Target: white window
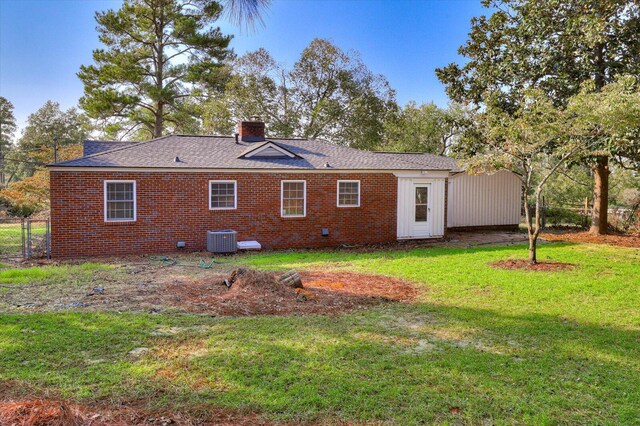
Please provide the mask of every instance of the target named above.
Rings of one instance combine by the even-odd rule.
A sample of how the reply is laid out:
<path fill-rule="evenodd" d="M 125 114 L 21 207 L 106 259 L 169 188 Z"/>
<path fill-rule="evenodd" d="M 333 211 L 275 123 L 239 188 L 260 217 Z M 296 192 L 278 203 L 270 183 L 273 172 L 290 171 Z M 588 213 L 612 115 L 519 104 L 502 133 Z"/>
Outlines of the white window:
<path fill-rule="evenodd" d="M 104 207 L 105 221 L 112 222 L 136 221 L 136 181 L 114 180 L 104 182 Z"/>
<path fill-rule="evenodd" d="M 281 192 L 281 213 L 282 217 L 306 217 L 306 181 L 302 180 L 300 181 L 282 181 Z"/>
<path fill-rule="evenodd" d="M 360 180 L 339 180 L 337 184 L 337 207 L 360 207 Z"/>
<path fill-rule="evenodd" d="M 237 208 L 237 186 L 236 181 L 230 180 L 209 181 L 209 188 L 210 210 L 228 210 Z"/>

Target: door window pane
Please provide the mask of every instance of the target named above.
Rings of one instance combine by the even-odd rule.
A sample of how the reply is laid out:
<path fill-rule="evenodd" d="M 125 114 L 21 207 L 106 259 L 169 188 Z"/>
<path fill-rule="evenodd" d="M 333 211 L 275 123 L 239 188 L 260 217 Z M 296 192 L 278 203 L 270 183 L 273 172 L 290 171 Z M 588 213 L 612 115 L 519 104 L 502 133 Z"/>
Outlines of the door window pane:
<path fill-rule="evenodd" d="M 428 187 L 415 187 L 415 222 L 426 222 L 428 218 Z"/>

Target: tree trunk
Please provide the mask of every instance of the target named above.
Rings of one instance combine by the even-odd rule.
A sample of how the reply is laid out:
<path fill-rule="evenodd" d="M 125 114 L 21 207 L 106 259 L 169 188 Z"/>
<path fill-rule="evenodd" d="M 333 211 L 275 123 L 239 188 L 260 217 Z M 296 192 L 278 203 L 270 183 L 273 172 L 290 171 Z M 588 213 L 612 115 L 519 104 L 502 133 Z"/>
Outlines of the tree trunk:
<path fill-rule="evenodd" d="M 530 264 L 537 264 L 537 240 L 540 229 L 540 191 L 536 191 L 535 196 L 535 210 L 534 217 L 532 217 L 529 205 L 529 194 L 528 196 L 529 188 L 526 184 L 523 189 L 524 191 L 524 200 L 525 214 L 527 226 L 527 232 L 529 240 L 529 260 Z M 530 176 L 526 181 L 530 181 Z"/>
<path fill-rule="evenodd" d="M 609 172 L 608 160 L 608 156 L 601 156 L 597 158 L 597 162 L 593 169 L 594 175 L 594 197 L 590 233 L 595 234 L 606 234 L 608 230 L 608 206 Z"/>
<path fill-rule="evenodd" d="M 163 112 L 164 106 L 161 102 L 157 102 L 157 110 L 155 114 L 155 121 L 154 125 L 153 138 L 158 138 L 162 136 L 163 134 Z"/>
<path fill-rule="evenodd" d="M 537 263 L 537 235 L 533 234 L 529 234 L 529 263 L 533 265 Z"/>
<path fill-rule="evenodd" d="M 596 164 L 593 169 L 594 175 L 594 195 L 591 226 L 590 233 L 595 234 L 606 234 L 608 231 L 608 211 L 609 169 L 608 164 L 609 160 L 608 156 L 598 156 L 596 160 Z M 595 73 L 594 80 L 596 91 L 600 92 L 605 85 L 606 71 L 604 51 L 604 45 L 600 43 L 596 46 L 595 59 L 595 64 L 596 68 Z"/>
<path fill-rule="evenodd" d="M 2 144 L 2 140 L 0 140 L 0 188 L 3 187 L 5 182 L 4 177 L 4 156 Z M 0 133 L 2 130 L 0 125 L 0 127 Z"/>

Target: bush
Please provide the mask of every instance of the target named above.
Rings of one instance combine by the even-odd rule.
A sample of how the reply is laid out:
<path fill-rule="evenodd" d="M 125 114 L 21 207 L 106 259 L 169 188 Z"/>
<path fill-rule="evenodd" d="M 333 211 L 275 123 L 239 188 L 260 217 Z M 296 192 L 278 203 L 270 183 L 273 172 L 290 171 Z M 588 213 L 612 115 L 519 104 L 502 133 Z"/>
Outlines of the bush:
<path fill-rule="evenodd" d="M 555 227 L 562 226 L 568 226 L 585 227 L 586 221 L 584 215 L 573 210 L 565 208 L 555 208 L 547 207 L 545 210 L 545 222 L 546 226 L 551 226 Z"/>

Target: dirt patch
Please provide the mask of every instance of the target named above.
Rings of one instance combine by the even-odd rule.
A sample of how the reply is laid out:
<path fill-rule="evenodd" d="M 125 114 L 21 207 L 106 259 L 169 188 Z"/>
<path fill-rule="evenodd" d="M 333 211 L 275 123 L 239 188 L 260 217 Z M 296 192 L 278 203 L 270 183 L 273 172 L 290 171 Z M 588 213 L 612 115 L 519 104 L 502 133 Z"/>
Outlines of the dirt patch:
<path fill-rule="evenodd" d="M 142 257 L 113 261 L 111 268 L 77 276 L 71 276 L 60 283 L 54 280 L 27 284 L 10 283 L 0 285 L 0 312 L 27 312 L 92 311 L 169 313 L 180 312 L 232 316 L 310 314 L 335 313 L 388 302 L 412 300 L 416 293 L 415 288 L 406 282 L 391 278 L 346 272 L 300 272 L 305 288 L 295 289 L 275 281 L 275 273 L 255 271 L 251 280 L 242 280 L 228 288 L 222 283 L 238 265 L 222 261 L 207 269 L 199 267 L 202 257 L 186 256 L 178 259 L 177 263 L 154 262 Z"/>
<path fill-rule="evenodd" d="M 186 301 L 183 307 L 191 312 L 233 316 L 262 315 L 292 315 L 336 313 L 389 302 L 404 302 L 412 300 L 417 294 L 416 289 L 407 283 L 392 278 L 344 272 L 329 272 L 313 271 L 300 273 L 305 288 L 299 289 L 291 288 L 278 282 L 274 273 L 260 271 L 251 271 L 238 278 L 230 289 L 220 282 L 195 284 L 187 286 L 170 286 L 169 291 Z"/>
<path fill-rule="evenodd" d="M 575 264 L 559 262 L 542 261 L 532 265 L 528 260 L 520 259 L 509 259 L 490 263 L 488 264 L 491 266 L 499 269 L 516 270 L 545 271 L 553 272 L 573 269 L 577 266 Z"/>
<path fill-rule="evenodd" d="M 254 415 L 247 415 L 221 410 L 206 410 L 206 417 L 196 417 L 168 412 L 151 412 L 138 407 L 134 404 L 105 406 L 73 404 L 65 401 L 36 399 L 34 400 L 10 401 L 0 402 L 0 424 L 15 426 L 107 426 L 145 425 L 149 426 L 182 425 L 218 425 L 222 426 L 241 425 L 265 425 L 272 424 Z"/>
<path fill-rule="evenodd" d="M 618 234 L 596 235 L 585 232 L 545 232 L 540 235 L 540 238 L 549 241 L 563 241 L 575 243 L 584 243 L 605 244 L 615 246 L 619 246 L 635 248 L 640 248 L 640 234 Z"/>

